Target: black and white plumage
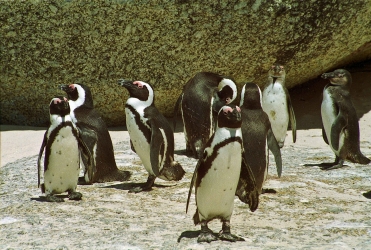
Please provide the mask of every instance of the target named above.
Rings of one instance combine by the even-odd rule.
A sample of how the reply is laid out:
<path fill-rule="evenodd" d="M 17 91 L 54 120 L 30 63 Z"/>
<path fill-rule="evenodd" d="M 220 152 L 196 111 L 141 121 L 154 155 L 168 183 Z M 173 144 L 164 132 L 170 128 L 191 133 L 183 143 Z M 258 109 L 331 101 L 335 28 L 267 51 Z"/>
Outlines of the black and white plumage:
<path fill-rule="evenodd" d="M 196 158 L 202 157 L 203 148 L 208 140 L 214 132 L 217 115 L 221 107 L 232 102 L 237 97 L 237 89 L 235 83 L 231 78 L 214 73 L 208 72 L 200 72 L 190 79 L 185 85 L 182 93 L 177 100 L 174 110 L 174 130 L 176 123 L 176 116 L 180 105 L 184 129 L 184 134 L 186 142 L 186 149 L 187 153 L 191 153 Z"/>
<path fill-rule="evenodd" d="M 267 83 L 264 88 L 262 96 L 262 105 L 263 109 L 267 114 L 269 118 L 273 132 L 280 147 L 283 148 L 289 122 L 292 130 L 293 142 L 296 143 L 296 120 L 289 93 L 285 85 L 285 79 L 286 75 L 285 70 L 283 65 L 276 63 L 270 69 L 268 73 L 268 79 Z"/>
<path fill-rule="evenodd" d="M 174 160 L 174 134 L 167 120 L 154 105 L 154 91 L 151 85 L 141 81 L 119 80 L 119 85 L 125 87 L 129 92 L 130 96 L 125 105 L 126 124 L 130 137 L 130 142 L 133 149 L 138 155 L 149 174 L 148 180 L 144 186 L 133 188 L 130 192 L 139 192 L 151 189 L 154 183 L 156 177 L 170 181 L 178 181 L 182 179 L 185 173 L 181 165 Z"/>
<path fill-rule="evenodd" d="M 323 91 L 323 100 L 321 105 L 322 129 L 323 140 L 329 145 L 334 153 L 336 158 L 334 163 L 323 163 L 321 168 L 327 170 L 332 169 L 341 168 L 345 160 L 355 163 L 367 164 L 371 161 L 360 152 L 360 135 L 357 114 L 352 102 L 350 94 L 350 89 L 352 82 L 351 74 L 346 70 L 342 69 L 338 69 L 332 72 L 322 74 L 322 78 L 330 80 L 330 84 L 326 85 Z"/>
<path fill-rule="evenodd" d="M 67 99 L 58 97 L 52 99 L 49 107 L 50 117 L 50 125 L 45 134 L 40 150 L 38 158 L 38 186 L 40 186 L 41 172 L 41 159 L 45 147 L 44 168 L 44 182 L 41 186 L 42 193 L 46 193 L 46 200 L 52 202 L 64 202 L 62 198 L 54 196 L 54 194 L 60 194 L 64 192 L 68 192 L 70 200 L 81 200 L 82 194 L 76 191 L 80 169 L 80 151 L 90 163 L 92 160 L 92 156 L 88 148 L 82 139 L 78 130 L 74 123 L 72 121 L 70 114 L 70 108 Z"/>
<path fill-rule="evenodd" d="M 116 164 L 112 142 L 107 126 L 98 112 L 94 108 L 92 95 L 89 87 L 82 84 L 72 84 L 70 85 L 60 85 L 60 88 L 67 93 L 69 100 L 69 104 L 71 108 L 71 118 L 81 132 L 81 136 L 93 155 L 93 164 L 88 164 L 86 159 L 82 157 L 85 169 L 84 179 L 82 182 L 89 184 L 97 182 L 123 181 L 128 180 L 131 172 L 119 170 Z M 92 177 L 87 174 L 90 171 L 94 172 Z"/>
<path fill-rule="evenodd" d="M 242 133 L 244 153 L 243 154 L 243 163 L 250 167 L 254 175 L 257 188 L 260 194 L 269 190 L 262 189 L 268 173 L 269 159 L 269 153 L 268 149 L 273 153 L 276 163 L 277 173 L 280 178 L 282 171 L 282 162 L 280 148 L 272 131 L 269 119 L 266 113 L 262 110 L 261 101 L 261 92 L 259 87 L 253 83 L 246 83 L 242 88 L 240 104 L 242 121 L 241 129 Z M 241 180 L 237 191 L 237 195 L 240 196 L 240 194 L 246 184 Z"/>
<path fill-rule="evenodd" d="M 199 159 L 191 182 L 187 201 L 186 212 L 188 211 L 188 207 L 193 187 L 195 185 L 196 201 L 197 209 L 193 218 L 195 225 L 201 224 L 201 232 L 197 242 L 210 242 L 218 239 L 208 227 L 208 222 L 214 219 L 221 219 L 222 223 L 222 231 L 218 236 L 223 240 L 234 241 L 243 239 L 230 233 L 230 220 L 233 211 L 236 189 L 240 178 L 244 178 L 246 182 L 250 184 L 251 192 L 244 194 L 249 200 L 245 199 L 249 204 L 252 211 L 257 208 L 259 195 L 252 172 L 247 166 L 246 171 L 241 171 L 242 155 L 242 145 L 241 116 L 239 107 L 234 105 L 222 106 L 217 117 L 217 125 L 214 133 L 207 143 L 203 153 L 203 157 Z"/>

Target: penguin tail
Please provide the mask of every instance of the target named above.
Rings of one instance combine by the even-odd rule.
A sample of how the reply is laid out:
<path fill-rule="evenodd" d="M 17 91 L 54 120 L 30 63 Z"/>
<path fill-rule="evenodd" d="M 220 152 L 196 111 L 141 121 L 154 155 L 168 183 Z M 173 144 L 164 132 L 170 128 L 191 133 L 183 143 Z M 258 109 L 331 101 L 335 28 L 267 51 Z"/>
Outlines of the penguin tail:
<path fill-rule="evenodd" d="M 178 162 L 174 161 L 170 164 L 170 166 L 163 170 L 161 174 L 168 180 L 171 181 L 178 181 L 182 179 L 185 174 L 185 172 L 181 165 Z"/>
<path fill-rule="evenodd" d="M 200 224 L 199 214 L 198 213 L 198 209 L 196 209 L 196 211 L 193 217 L 194 224 L 196 225 Z"/>

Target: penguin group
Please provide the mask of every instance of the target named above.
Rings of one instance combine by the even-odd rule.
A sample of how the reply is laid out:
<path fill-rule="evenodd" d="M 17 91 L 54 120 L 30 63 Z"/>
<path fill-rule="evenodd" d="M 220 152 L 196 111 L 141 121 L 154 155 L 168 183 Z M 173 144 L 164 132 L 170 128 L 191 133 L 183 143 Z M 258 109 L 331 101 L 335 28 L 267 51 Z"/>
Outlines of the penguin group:
<path fill-rule="evenodd" d="M 258 207 L 260 194 L 276 191 L 263 188 L 268 175 L 269 151 L 273 154 L 279 178 L 282 174 L 282 163 L 281 152 L 289 126 L 292 131 L 293 142 L 296 143 L 296 120 L 289 93 L 285 85 L 286 74 L 284 65 L 275 62 L 268 71 L 268 77 L 262 91 L 257 84 L 249 82 L 244 84 L 241 91 L 239 106 L 234 103 L 238 95 L 236 83 L 232 77 L 210 72 L 198 72 L 185 85 L 174 106 L 174 119 L 173 128 L 155 105 L 155 91 L 151 84 L 138 80 L 119 79 L 117 84 L 129 92 L 129 97 L 125 104 L 126 125 L 130 138 L 129 142 L 132 151 L 138 155 L 149 177 L 143 185 L 132 188 L 128 192 L 137 193 L 151 190 L 157 177 L 166 181 L 180 181 L 186 174 L 181 164 L 174 157 L 174 133 L 177 116 L 180 110 L 186 146 L 186 152 L 189 157 L 195 157 L 197 161 L 190 184 L 186 204 L 187 214 L 194 187 L 196 208 L 193 218 L 194 224 L 202 226 L 197 242 L 211 242 L 219 239 L 233 242 L 245 240 L 231 233 L 231 218 L 233 211 L 235 196 L 248 205 L 250 211 L 254 212 Z M 112 142 L 107 127 L 99 114 L 94 108 L 92 93 L 87 85 L 74 83 L 69 85 L 60 85 L 59 89 L 64 91 L 68 97 L 58 96 L 52 99 L 49 105 L 50 123 L 41 146 L 38 159 L 38 183 L 48 202 L 60 202 L 64 201 L 58 194 L 68 192 L 69 200 L 82 200 L 82 193 L 76 192 L 77 184 L 86 185 L 99 182 L 128 181 L 132 173 L 118 169 L 115 160 Z M 322 78 L 330 80 L 323 90 L 323 100 L 321 105 L 322 131 L 323 138 L 335 155 L 335 162 L 319 164 L 324 171 L 343 167 L 344 161 L 368 165 L 371 161 L 361 153 L 359 127 L 356 112 L 350 97 L 351 75 L 347 70 L 338 69 L 332 72 L 322 74 Z M 208 227 L 208 223 L 216 218 L 222 221 L 222 230 L 217 235 Z M 41 185 L 41 168 L 44 149 L 45 150 L 43 183 Z M 79 178 L 80 172 L 80 162 L 83 169 L 83 176 Z"/>

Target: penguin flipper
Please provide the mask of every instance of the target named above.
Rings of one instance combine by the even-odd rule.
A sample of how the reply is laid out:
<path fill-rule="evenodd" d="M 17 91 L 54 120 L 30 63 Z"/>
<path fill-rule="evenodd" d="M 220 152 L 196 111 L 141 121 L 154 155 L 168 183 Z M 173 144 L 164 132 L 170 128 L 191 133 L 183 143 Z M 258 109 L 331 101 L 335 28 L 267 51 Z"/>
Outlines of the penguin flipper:
<path fill-rule="evenodd" d="M 178 98 L 174 107 L 173 116 L 173 128 L 174 132 L 176 128 L 176 122 L 177 116 L 179 109 L 180 104 L 182 99 L 183 93 L 178 97 Z"/>
<path fill-rule="evenodd" d="M 286 92 L 289 115 L 290 124 L 292 132 L 293 140 L 294 144 L 296 141 L 296 120 L 295 115 L 291 101 L 290 95 L 289 94 L 287 90 Z"/>
<path fill-rule="evenodd" d="M 193 187 L 195 182 L 197 178 L 197 174 L 198 170 L 202 164 L 203 159 L 199 159 L 199 160 L 196 166 L 193 174 L 192 179 L 190 183 L 190 187 L 189 189 L 187 201 L 186 208 L 186 213 L 188 212 L 188 208 L 190 199 L 192 192 Z"/>
<path fill-rule="evenodd" d="M 80 152 L 82 156 L 86 159 L 87 159 L 87 163 L 89 167 L 87 167 L 87 171 L 89 180 L 93 180 L 93 177 L 96 171 L 96 166 L 95 166 L 92 154 L 89 148 L 84 141 L 81 136 L 81 133 L 79 129 L 79 134 L 78 139 Z M 92 137 L 98 138 L 96 137 L 98 136 L 94 133 L 96 132 L 90 132 Z"/>
<path fill-rule="evenodd" d="M 40 187 L 41 171 L 41 160 L 43 153 L 45 147 L 47 143 L 47 130 L 44 135 L 43 141 L 39 152 L 37 164 L 38 166 L 38 187 Z"/>
<path fill-rule="evenodd" d="M 275 159 L 277 171 L 278 177 L 281 177 L 282 171 L 282 160 L 281 155 L 280 148 L 274 135 L 271 128 L 268 131 L 267 138 L 268 146 L 269 150 L 273 153 Z"/>
<path fill-rule="evenodd" d="M 163 137 L 164 136 L 160 130 L 160 128 L 153 119 L 148 120 L 150 121 L 151 131 L 150 154 L 150 160 L 153 173 L 157 176 L 160 176 L 159 163 L 160 162 L 159 157 L 161 150 L 162 147 L 164 147 L 164 141 L 165 141 Z"/>
<path fill-rule="evenodd" d="M 346 120 L 344 115 L 341 112 L 341 110 L 339 110 L 339 113 L 332 125 L 331 128 L 331 143 L 333 148 L 337 151 L 339 148 L 339 142 L 340 136 L 343 130 L 346 129 L 347 125 L 347 120 Z"/>
<path fill-rule="evenodd" d="M 325 143 L 329 145 L 329 144 L 326 133 L 322 122 L 322 135 L 323 139 L 325 142 Z"/>
<path fill-rule="evenodd" d="M 93 161 L 94 155 L 93 151 L 92 153 L 93 148 L 96 143 L 98 139 L 98 137 L 97 132 L 86 126 L 81 126 L 81 124 L 78 128 L 81 139 L 82 143 L 84 144 L 80 144 L 80 140 L 79 143 L 80 151 L 84 153 L 82 154 L 81 154 L 85 167 L 85 171 L 87 171 L 90 183 L 91 181 L 92 183 L 94 175 L 97 171 L 94 159 Z M 88 152 L 83 152 L 85 146 L 88 150 Z"/>
<path fill-rule="evenodd" d="M 257 189 L 256 182 L 254 176 L 254 175 L 251 169 L 247 164 L 243 156 L 241 166 L 241 171 L 239 181 L 236 192 L 236 194 L 242 202 L 243 202 L 249 205 L 250 210 L 253 212 L 258 208 L 259 200 L 259 190 Z"/>

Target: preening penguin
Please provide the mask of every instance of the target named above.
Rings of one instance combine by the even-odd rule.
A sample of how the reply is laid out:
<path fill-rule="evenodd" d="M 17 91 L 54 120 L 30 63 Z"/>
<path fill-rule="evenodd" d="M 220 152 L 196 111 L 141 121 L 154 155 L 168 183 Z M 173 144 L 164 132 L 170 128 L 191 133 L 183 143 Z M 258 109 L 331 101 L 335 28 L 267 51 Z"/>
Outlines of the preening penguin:
<path fill-rule="evenodd" d="M 143 164 L 149 175 L 148 179 L 144 186 L 131 189 L 130 192 L 139 192 L 147 190 L 151 190 L 156 177 L 170 181 L 174 180 L 178 181 L 182 179 L 185 173 L 181 165 L 174 160 L 174 134 L 167 120 L 154 105 L 154 90 L 150 84 L 140 81 L 123 80 L 119 80 L 119 85 L 125 87 L 129 92 L 130 96 L 125 105 L 126 124 L 130 137 L 131 146 L 141 159 Z"/>
<path fill-rule="evenodd" d="M 350 88 L 352 81 L 351 74 L 346 70 L 342 69 L 338 69 L 332 72 L 322 74 L 322 78 L 331 80 L 329 84 L 325 86 L 323 93 L 323 100 L 321 106 L 321 113 L 323 129 L 322 130 L 323 139 L 331 148 L 334 153 L 336 158 L 334 163 L 326 163 L 322 164 L 323 168 L 327 170 L 332 169 L 341 168 L 345 160 L 355 163 L 364 164 L 370 163 L 370 160 L 361 153 L 360 148 L 360 135 L 357 115 L 350 96 Z"/>
<path fill-rule="evenodd" d="M 219 235 L 220 239 L 231 241 L 244 240 L 241 238 L 230 233 L 230 219 L 232 215 L 236 190 L 241 174 L 245 174 L 244 178 L 250 178 L 245 182 L 250 184 L 251 192 L 244 194 L 250 206 L 251 211 L 255 211 L 258 205 L 258 196 L 259 196 L 251 170 L 247 168 L 246 171 L 241 170 L 242 156 L 242 140 L 240 107 L 233 105 L 228 105 L 221 108 L 218 114 L 215 132 L 208 141 L 203 152 L 203 157 L 199 159 L 191 182 L 187 201 L 186 212 L 188 211 L 188 207 L 193 186 L 195 186 L 196 201 L 197 209 L 193 217 L 195 225 L 201 224 L 201 232 L 198 238 L 198 242 L 210 242 L 218 239 L 208 227 L 208 222 L 214 219 L 221 219 L 222 223 L 222 230 Z"/>
<path fill-rule="evenodd" d="M 83 140 L 89 148 L 93 156 L 93 165 L 88 164 L 86 158 L 82 157 L 85 169 L 84 180 L 85 183 L 90 184 L 96 182 L 124 181 L 129 179 L 131 172 L 119 170 L 117 167 L 114 156 L 114 152 L 111 138 L 109 132 L 105 123 L 97 111 L 94 109 L 93 100 L 89 87 L 82 84 L 72 84 L 70 85 L 60 85 L 60 89 L 66 92 L 68 96 L 71 109 L 71 116 L 72 120 L 81 131 Z M 93 171 L 94 175 L 90 177 L 86 174 L 90 171 Z"/>
<path fill-rule="evenodd" d="M 243 155 L 243 163 L 250 167 L 253 173 L 259 193 L 265 192 L 263 185 L 267 177 L 269 161 L 269 153 L 268 149 L 273 153 L 276 164 L 278 177 L 280 177 L 282 172 L 282 164 L 280 148 L 272 131 L 270 122 L 267 114 L 262 110 L 261 101 L 261 92 L 259 87 L 253 83 L 246 83 L 242 88 L 240 104 L 242 121 L 241 130 L 242 130 L 243 146 L 244 150 Z M 237 189 L 237 194 L 240 198 L 244 186 L 246 185 L 242 178 Z"/>
<path fill-rule="evenodd" d="M 67 99 L 57 97 L 52 99 L 49 107 L 50 117 L 50 125 L 45 134 L 40 150 L 38 158 L 38 186 L 40 186 L 41 170 L 41 159 L 45 147 L 44 168 L 44 182 L 41 186 L 42 193 L 46 193 L 46 200 L 52 202 L 61 202 L 65 201 L 61 198 L 54 196 L 54 194 L 59 194 L 64 192 L 68 192 L 70 200 L 81 200 L 82 194 L 76 191 L 80 169 L 80 151 L 91 165 L 92 157 L 90 151 L 82 139 L 78 130 L 74 123 L 72 122 L 70 114 L 70 108 Z M 92 171 L 87 174 L 92 176 Z"/>
<path fill-rule="evenodd" d="M 230 78 L 215 73 L 207 72 L 200 72 L 188 81 L 184 87 L 182 94 L 179 96 L 174 109 L 174 130 L 176 123 L 176 116 L 180 105 L 184 129 L 184 134 L 186 142 L 186 149 L 187 153 L 191 153 L 196 158 L 202 157 L 203 149 L 206 143 L 213 133 L 215 127 L 217 115 L 221 107 L 232 102 L 237 97 L 237 89 L 234 81 Z"/>
<path fill-rule="evenodd" d="M 270 69 L 268 73 L 268 81 L 263 90 L 262 103 L 263 110 L 267 113 L 271 124 L 272 130 L 280 147 L 283 148 L 289 121 L 292 130 L 293 140 L 294 144 L 296 141 L 296 120 L 289 93 L 285 85 L 285 79 L 286 73 L 283 65 L 276 63 Z"/>

